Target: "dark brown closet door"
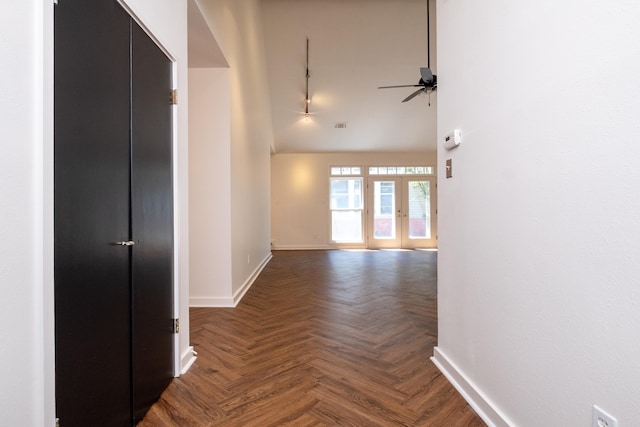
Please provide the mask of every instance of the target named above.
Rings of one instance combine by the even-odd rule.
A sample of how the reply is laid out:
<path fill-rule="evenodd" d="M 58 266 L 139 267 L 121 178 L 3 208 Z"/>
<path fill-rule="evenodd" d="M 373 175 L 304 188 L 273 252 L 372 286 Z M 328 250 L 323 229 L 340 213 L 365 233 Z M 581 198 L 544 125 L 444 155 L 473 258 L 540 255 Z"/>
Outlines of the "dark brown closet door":
<path fill-rule="evenodd" d="M 129 239 L 130 74 L 129 63 L 129 17 L 115 1 L 64 0 L 55 9 L 55 164 L 54 191 L 56 383 L 57 414 L 63 426 L 131 426 L 130 345 L 131 300 L 130 293 L 130 262 L 131 248 L 113 243 Z"/>
<path fill-rule="evenodd" d="M 171 380 L 173 373 L 173 220 L 172 159 L 171 62 L 115 0 L 65 0 L 55 7 L 55 232 L 56 406 L 62 426 L 130 426 L 139 421 Z"/>
<path fill-rule="evenodd" d="M 171 107 L 170 101 L 171 79 L 171 62 L 139 26 L 132 22 L 132 235 L 136 243 L 133 249 L 132 283 L 133 297 L 133 387 L 134 419 L 139 421 L 171 380 L 173 375 L 173 225 Z"/>

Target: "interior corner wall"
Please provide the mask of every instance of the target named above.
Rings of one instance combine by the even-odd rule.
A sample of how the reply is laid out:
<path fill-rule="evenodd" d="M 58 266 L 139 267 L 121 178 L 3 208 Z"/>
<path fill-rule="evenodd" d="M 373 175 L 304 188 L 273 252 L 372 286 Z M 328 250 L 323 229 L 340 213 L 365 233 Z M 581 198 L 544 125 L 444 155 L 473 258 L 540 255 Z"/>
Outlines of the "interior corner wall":
<path fill-rule="evenodd" d="M 329 166 L 388 166 L 415 165 L 436 166 L 436 151 L 432 152 L 406 153 L 301 153 L 296 154 L 290 153 L 274 154 L 271 158 L 271 207 L 272 229 L 271 240 L 273 249 L 332 249 L 329 206 Z"/>
<path fill-rule="evenodd" d="M 190 307 L 215 306 L 233 306 L 231 270 L 231 230 L 229 226 L 231 222 L 231 208 L 229 202 L 231 198 L 230 131 L 230 89 L 229 68 L 190 68 L 189 73 L 189 136 L 190 222 Z"/>
<path fill-rule="evenodd" d="M 39 426 L 53 426 L 55 421 L 53 306 L 53 46 L 53 3 L 45 0 L 24 0 L 4 4 L 0 20 L 0 49 L 4 59 L 0 63 L 0 77 L 4 83 L 0 108 L 0 126 L 2 130 L 2 155 L 0 159 L 0 197 L 2 201 L 0 235 L 2 242 L 0 249 L 0 317 L 3 326 L 0 332 L 0 417 L 2 425 Z"/>
<path fill-rule="evenodd" d="M 438 139 L 456 128 L 462 129 L 462 145 L 448 152 L 439 147 L 439 339 L 435 359 L 492 425 L 535 426 L 590 426 L 595 403 L 617 418 L 620 426 L 637 425 L 640 415 L 640 348 L 640 288 L 638 284 L 640 249 L 640 143 L 640 96 L 638 52 L 640 5 L 636 0 L 564 2 L 545 0 L 530 2 L 439 0 L 437 9 L 438 29 Z M 442 166 L 448 158 L 453 161 L 453 178 L 445 179 Z"/>
<path fill-rule="evenodd" d="M 273 138 L 267 79 L 262 30 L 260 4 L 259 0 L 197 0 L 200 8 L 229 65 L 231 113 L 230 142 L 230 177 L 231 193 L 228 202 L 231 218 L 230 224 L 231 238 L 231 293 L 236 304 L 271 257 L 270 246 L 270 148 Z"/>
<path fill-rule="evenodd" d="M 176 227 L 174 231 L 174 243 L 176 250 L 176 257 L 174 261 L 174 279 L 177 283 L 177 313 L 180 317 L 179 352 L 179 366 L 175 367 L 181 372 L 192 360 L 189 333 L 189 200 L 188 117 L 188 71 L 187 18 L 187 0 L 173 1 L 159 8 L 156 0 L 119 0 L 132 15 L 175 60 L 174 77 L 175 86 L 179 94 L 177 109 L 177 118 L 174 123 L 174 137 L 177 142 L 174 146 L 174 214 Z"/>

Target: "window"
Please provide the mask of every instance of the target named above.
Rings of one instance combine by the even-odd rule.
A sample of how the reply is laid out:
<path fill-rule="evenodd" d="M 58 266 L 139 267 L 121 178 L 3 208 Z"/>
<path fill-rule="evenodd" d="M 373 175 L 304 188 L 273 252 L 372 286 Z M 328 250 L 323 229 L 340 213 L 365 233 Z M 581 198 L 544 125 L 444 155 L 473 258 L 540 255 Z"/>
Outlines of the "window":
<path fill-rule="evenodd" d="M 423 166 L 396 166 L 392 167 L 386 166 L 378 166 L 374 167 L 368 167 L 369 175 L 433 175 L 434 171 L 433 167 Z"/>
<path fill-rule="evenodd" d="M 435 175 L 435 167 L 429 166 L 368 166 L 334 165 L 329 167 L 330 195 L 331 241 L 340 244 L 364 244 L 364 192 L 363 175 L 376 176 L 380 177 L 373 192 L 373 200 L 371 204 L 374 221 L 377 227 L 373 234 L 376 238 L 390 234 L 395 236 L 395 220 L 399 208 L 396 204 L 397 191 L 401 190 L 395 187 L 398 178 L 384 178 L 388 176 L 426 175 Z M 410 208 L 411 213 L 420 217 L 421 225 L 428 220 L 425 215 L 423 206 L 415 202 L 416 207 Z M 418 230 L 416 234 L 425 234 Z"/>
<path fill-rule="evenodd" d="M 330 179 L 330 200 L 331 222 L 332 235 L 331 240 L 338 243 L 363 243 L 363 182 L 361 177 L 337 178 L 330 178 Z"/>
<path fill-rule="evenodd" d="M 339 176 L 352 175 L 359 176 L 363 173 L 361 171 L 361 167 L 347 166 L 349 167 L 339 167 L 333 166 L 335 167 L 331 167 L 331 175 L 334 176 Z"/>

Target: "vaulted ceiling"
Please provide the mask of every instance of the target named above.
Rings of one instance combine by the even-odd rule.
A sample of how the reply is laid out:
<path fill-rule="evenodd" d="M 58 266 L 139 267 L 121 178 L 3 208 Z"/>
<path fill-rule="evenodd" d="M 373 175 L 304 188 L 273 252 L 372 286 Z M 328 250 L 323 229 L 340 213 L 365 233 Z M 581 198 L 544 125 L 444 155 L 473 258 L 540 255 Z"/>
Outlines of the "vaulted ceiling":
<path fill-rule="evenodd" d="M 420 77 L 419 68 L 427 65 L 427 0 L 262 0 L 268 76 L 275 137 L 274 145 L 277 152 L 368 151 L 416 151 L 435 150 L 437 94 L 419 96 L 406 103 L 401 102 L 415 88 L 376 89 L 384 85 L 416 84 Z M 309 71 L 310 119 L 304 118 L 306 43 L 307 36 L 309 40 Z M 435 3 L 430 3 L 431 40 L 431 68 L 435 71 Z M 345 128 L 335 126 L 346 123 Z"/>
<path fill-rule="evenodd" d="M 419 96 L 406 103 L 400 102 L 417 88 L 377 89 L 378 86 L 416 84 L 420 78 L 420 67 L 427 67 L 427 0 L 261 0 L 268 84 L 274 133 L 273 150 L 279 153 L 293 152 L 426 151 L 436 150 L 436 126 L 437 94 Z M 431 68 L 437 74 L 435 0 L 430 0 Z M 309 117 L 305 119 L 306 39 L 309 38 Z M 199 39 L 192 27 L 200 18 L 190 15 L 190 52 L 207 41 Z"/>

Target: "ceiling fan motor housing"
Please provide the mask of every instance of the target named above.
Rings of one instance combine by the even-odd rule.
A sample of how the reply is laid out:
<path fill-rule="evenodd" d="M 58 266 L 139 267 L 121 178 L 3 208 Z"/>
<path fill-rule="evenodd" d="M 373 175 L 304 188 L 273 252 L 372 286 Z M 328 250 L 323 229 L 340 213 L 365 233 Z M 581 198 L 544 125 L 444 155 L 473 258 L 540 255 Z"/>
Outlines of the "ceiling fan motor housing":
<path fill-rule="evenodd" d="M 424 86 L 428 88 L 435 88 L 437 85 L 437 75 L 432 75 L 432 76 L 431 80 L 427 81 L 423 80 L 421 77 L 418 83 L 418 84 Z"/>

